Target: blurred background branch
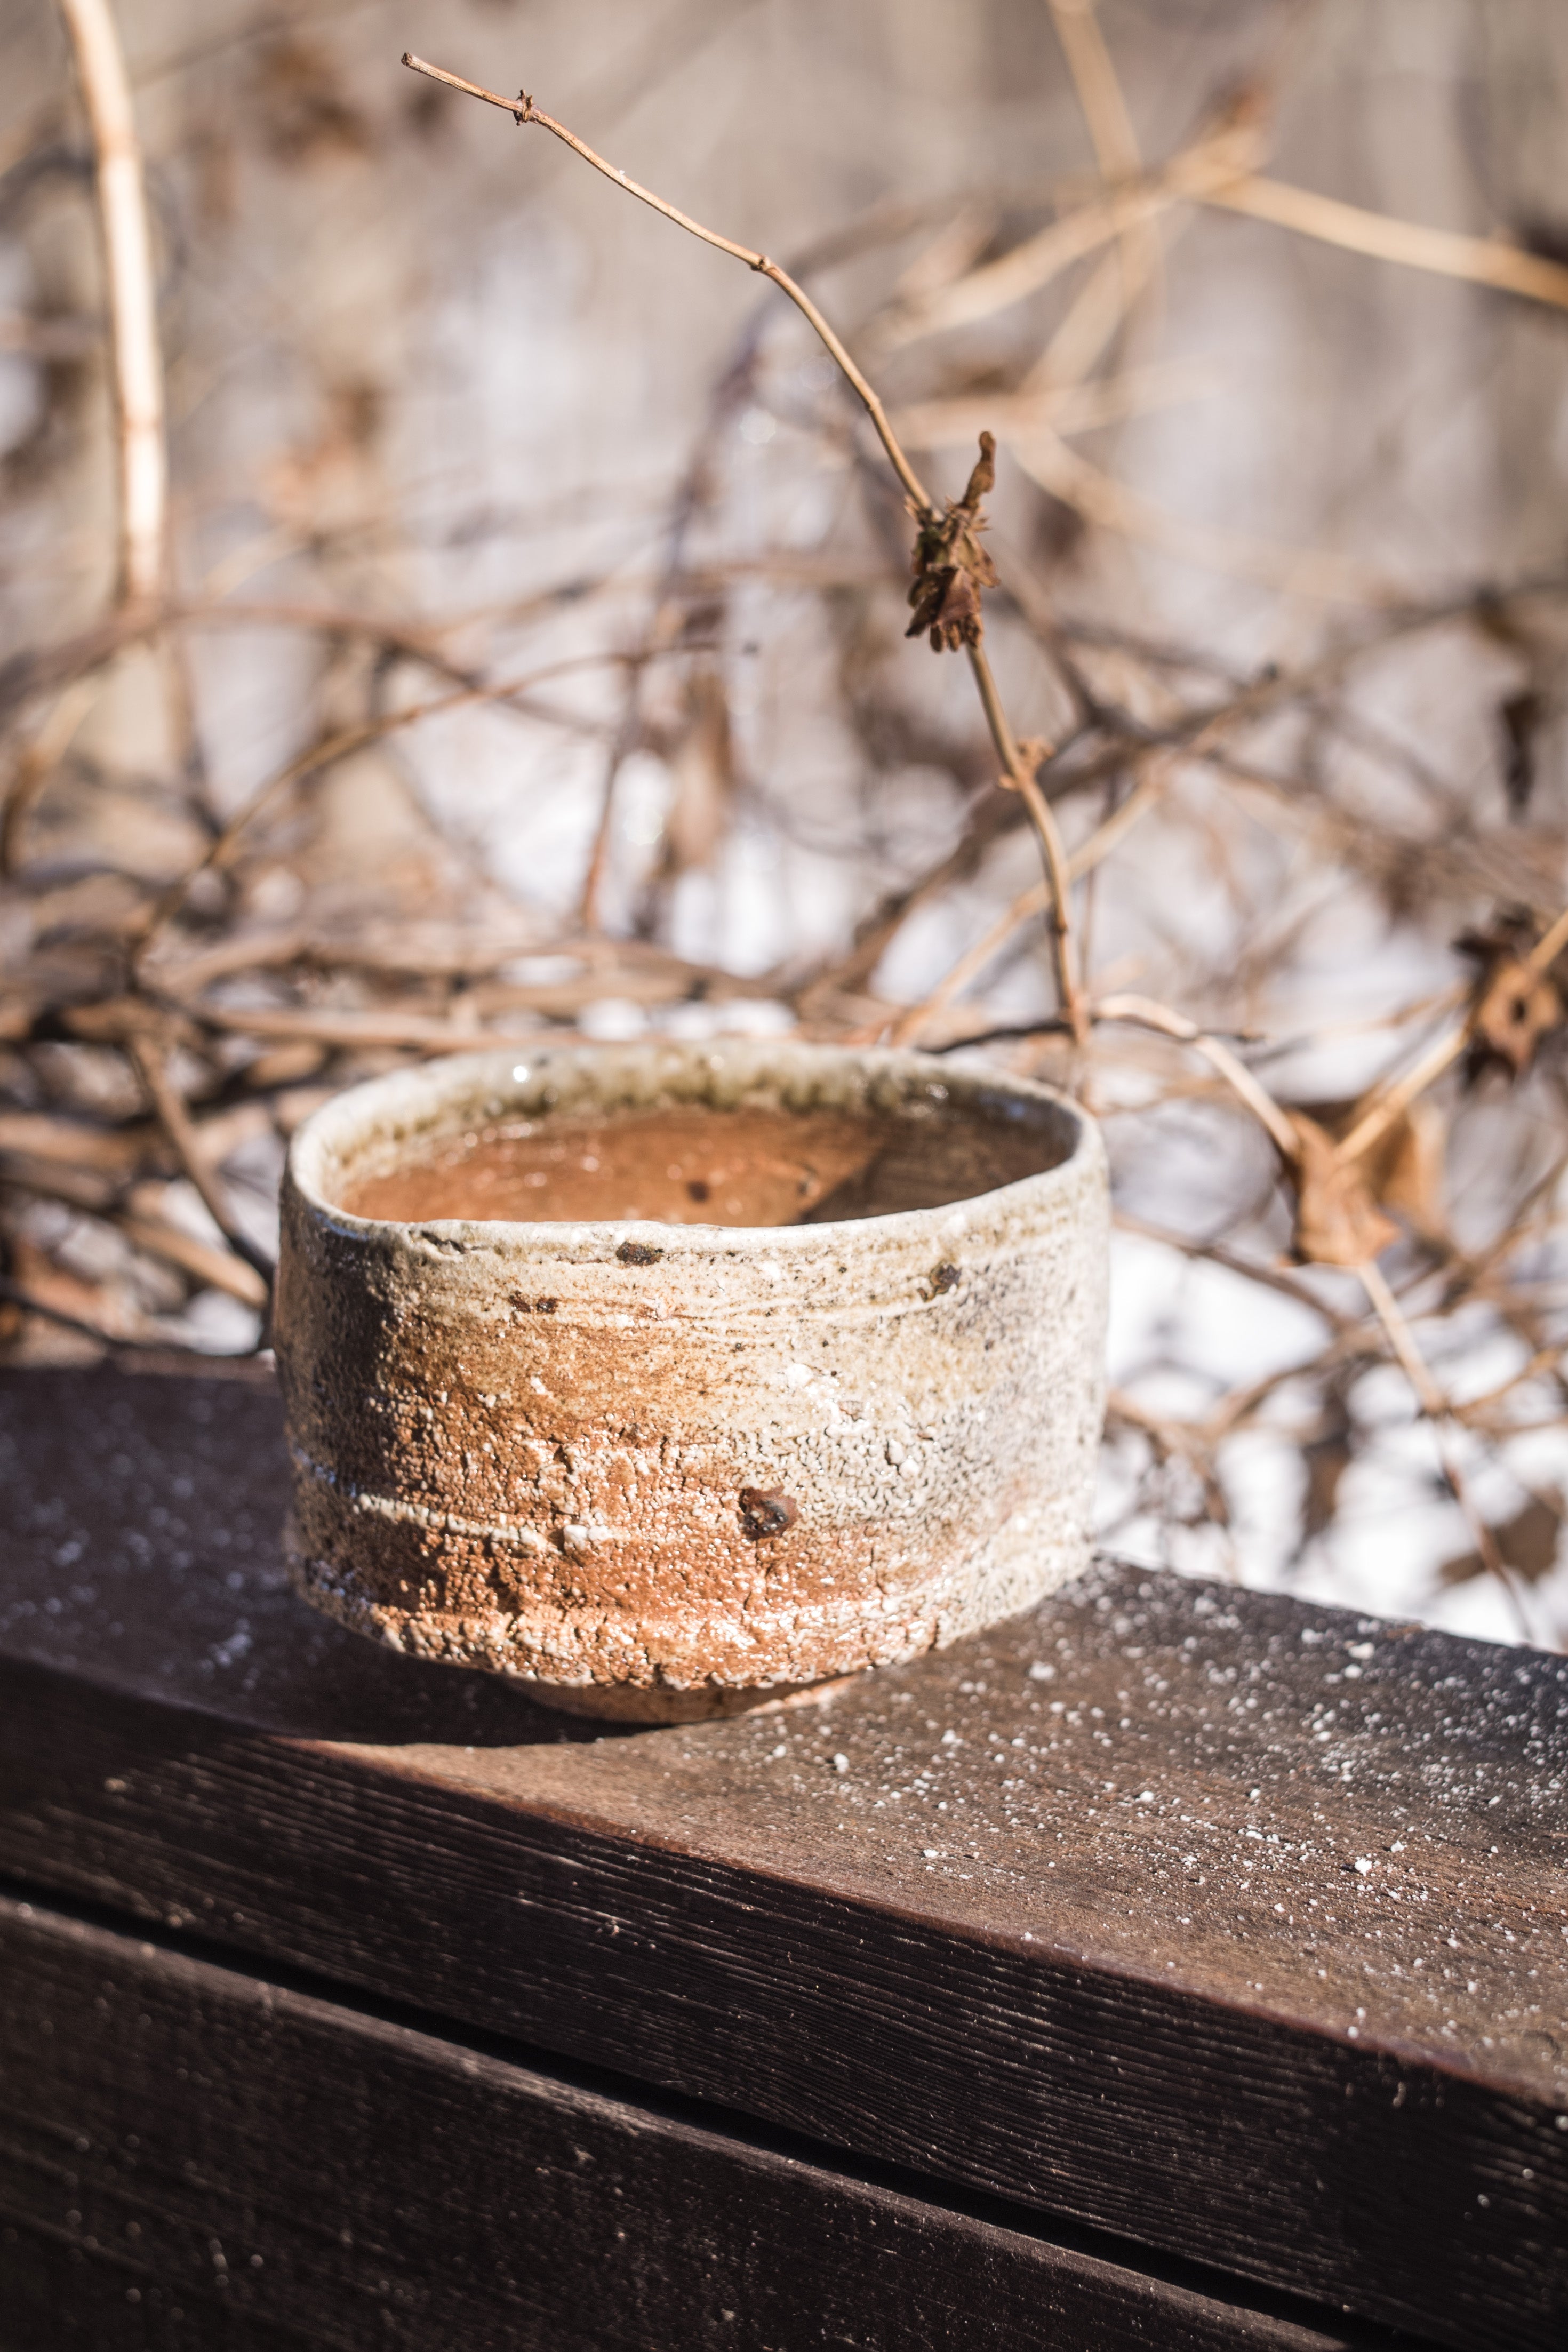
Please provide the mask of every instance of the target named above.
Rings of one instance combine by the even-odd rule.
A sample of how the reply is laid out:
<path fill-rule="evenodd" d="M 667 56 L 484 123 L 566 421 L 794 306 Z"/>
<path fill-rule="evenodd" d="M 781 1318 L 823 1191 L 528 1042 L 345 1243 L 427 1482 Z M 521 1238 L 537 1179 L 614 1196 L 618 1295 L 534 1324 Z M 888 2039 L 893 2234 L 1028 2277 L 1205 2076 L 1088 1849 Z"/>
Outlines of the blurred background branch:
<path fill-rule="evenodd" d="M 109 0 L 58 0 L 91 137 L 109 318 L 118 438 L 120 593 L 133 607 L 160 598 L 168 581 L 167 476 L 163 365 L 157 320 L 151 237 L 142 161 L 124 59 Z"/>
<path fill-rule="evenodd" d="M 1568 226 L 1560 190 L 1568 22 L 1550 0 L 1242 5 L 1242 0 L 868 0 L 868 5 L 471 0 L 292 8 L 280 0 L 0 0 L 0 1352 L 19 1365 L 119 1349 L 261 1350 L 282 1150 L 312 1105 L 354 1077 L 489 1038 L 773 1033 L 897 1042 L 1032 1070 L 1079 1089 L 1106 1122 L 1119 1218 L 1102 1529 L 1123 1552 L 1510 1639 L 1564 1640 L 1568 1161 Z M 575 133 L 765 270 L 729 271 L 543 142 L 397 64 L 409 41 L 500 93 L 527 83 Z M 982 433 L 996 441 L 985 506 L 983 676 L 910 646 L 910 498 L 929 538 L 915 617 L 965 650 L 963 612 L 934 593 Z"/>

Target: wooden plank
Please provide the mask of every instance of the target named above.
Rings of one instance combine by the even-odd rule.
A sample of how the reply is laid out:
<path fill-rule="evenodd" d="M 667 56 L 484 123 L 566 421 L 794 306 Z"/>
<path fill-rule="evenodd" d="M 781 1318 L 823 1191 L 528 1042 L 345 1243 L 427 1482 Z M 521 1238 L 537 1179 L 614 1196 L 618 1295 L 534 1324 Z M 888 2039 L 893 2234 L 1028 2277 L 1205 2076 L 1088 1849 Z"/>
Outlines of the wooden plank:
<path fill-rule="evenodd" d="M 114 2254 L 89 2251 L 68 2237 L 5 2221 L 0 2223 L 0 2352 L 311 2352 L 311 2340 L 231 2310 L 215 2294 L 170 2289 Z"/>
<path fill-rule="evenodd" d="M 155 2305 L 169 2340 L 452 2352 L 598 2352 L 674 2345 L 733 2352 L 834 2344 L 976 2352 L 1048 2342 L 1054 2352 L 1332 2352 L 1359 2339 L 1132 2272 L 1075 2249 L 524 2068 L 503 2058 L 36 1907 L 0 1900 L 0 2213 L 21 2236 L 0 2247 L 0 2280 L 40 2275 L 54 2306 L 50 2352 L 73 2319 L 100 2351 L 137 2343 Z M 62 2249 L 87 2258 L 76 2278 L 58 2261 Z"/>
<path fill-rule="evenodd" d="M 305 1612 L 287 1591 L 276 1551 L 282 1486 L 273 1400 L 244 1386 L 62 1373 L 0 1383 L 5 1538 L 0 1566 L 0 1870 L 199 1929 L 255 1952 L 1251 2278 L 1483 2352 L 1557 2351 L 1568 2310 L 1568 1938 L 1563 1875 L 1568 1664 L 1113 1568 L 988 1637 L 854 1687 L 828 1707 L 597 1740 L 507 1687 L 378 1652 Z"/>

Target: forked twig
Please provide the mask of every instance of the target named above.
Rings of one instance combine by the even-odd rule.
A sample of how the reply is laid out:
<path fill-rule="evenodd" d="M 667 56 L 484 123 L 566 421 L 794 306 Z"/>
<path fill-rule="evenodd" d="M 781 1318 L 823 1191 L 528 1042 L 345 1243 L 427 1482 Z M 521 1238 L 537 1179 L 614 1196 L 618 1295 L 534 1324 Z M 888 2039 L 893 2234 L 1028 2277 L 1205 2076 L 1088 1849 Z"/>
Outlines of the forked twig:
<path fill-rule="evenodd" d="M 1371 1150 L 1404 1115 L 1413 1103 L 1464 1054 L 1474 1034 L 1474 1013 L 1437 1039 L 1402 1078 L 1385 1089 L 1375 1091 L 1338 1146 L 1339 1160 L 1348 1163 Z M 1563 909 L 1529 954 L 1521 959 L 1521 971 L 1531 980 L 1542 978 L 1568 946 L 1568 908 Z"/>
<path fill-rule="evenodd" d="M 1094 1006 L 1095 1018 L 1148 1028 L 1187 1045 L 1203 1055 L 1263 1126 L 1288 1161 L 1294 1162 L 1300 1148 L 1300 1139 L 1287 1114 L 1224 1042 L 1158 1002 L 1133 993 L 1105 997 Z"/>

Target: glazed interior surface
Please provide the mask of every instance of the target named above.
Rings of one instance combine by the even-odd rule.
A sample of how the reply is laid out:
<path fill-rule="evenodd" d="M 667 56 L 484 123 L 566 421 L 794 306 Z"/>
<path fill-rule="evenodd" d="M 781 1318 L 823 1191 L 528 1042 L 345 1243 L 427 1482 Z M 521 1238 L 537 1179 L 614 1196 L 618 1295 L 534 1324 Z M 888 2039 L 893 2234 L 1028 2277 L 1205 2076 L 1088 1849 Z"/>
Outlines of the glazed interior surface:
<path fill-rule="evenodd" d="M 425 1138 L 396 1161 L 345 1170 L 333 1189 L 339 1205 L 359 1218 L 410 1223 L 451 1220 L 523 1222 L 612 1221 L 759 1227 L 858 1220 L 971 1199 L 1059 1164 L 1065 1142 L 1058 1123 L 988 1115 L 973 1104 L 937 1103 L 927 1098 L 899 1111 L 837 1106 L 795 1111 L 773 1106 L 682 1104 L 593 1113 L 578 1110 L 504 1117 L 437 1139 Z"/>

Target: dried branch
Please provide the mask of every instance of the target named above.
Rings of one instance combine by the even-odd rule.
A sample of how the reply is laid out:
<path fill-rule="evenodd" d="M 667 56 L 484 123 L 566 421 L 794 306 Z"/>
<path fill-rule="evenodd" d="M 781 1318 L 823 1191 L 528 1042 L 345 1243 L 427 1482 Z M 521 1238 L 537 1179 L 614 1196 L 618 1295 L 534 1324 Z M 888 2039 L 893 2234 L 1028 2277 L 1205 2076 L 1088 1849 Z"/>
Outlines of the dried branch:
<path fill-rule="evenodd" d="M 83 719 L 100 690 L 96 675 L 76 679 L 60 693 L 30 740 L 16 756 L 0 803 L 0 878 L 12 878 L 22 864 L 22 844 L 27 823 Z"/>
<path fill-rule="evenodd" d="M 1122 89 L 1098 19 L 1095 0 L 1049 0 L 1052 20 L 1068 66 L 1103 180 L 1110 186 L 1138 178 L 1142 172 L 1142 158 Z M 1119 294 L 1116 314 L 1120 319 L 1157 270 L 1160 252 L 1157 225 L 1151 221 L 1125 228 L 1120 239 Z M 1098 310 L 1103 291 L 1096 285 L 1091 298 Z M 1052 354 L 1048 352 L 1044 364 L 1049 373 Z"/>
<path fill-rule="evenodd" d="M 306 1006 L 234 1008 L 197 1002 L 183 1008 L 205 1027 L 238 1035 L 282 1041 L 301 1040 L 359 1050 L 397 1046 L 441 1055 L 490 1043 L 500 1045 L 534 1043 L 549 1033 L 534 1026 L 524 1029 L 485 1028 L 476 1020 L 441 1019 L 391 1006 L 384 1011 L 333 1011 Z M 593 994 L 605 992 L 602 982 Z"/>
<path fill-rule="evenodd" d="M 1062 1005 L 1077 1041 L 1088 1033 L 1072 948 L 1070 896 L 1061 838 L 1048 803 L 1036 783 L 1036 771 L 1049 746 L 1020 747 L 1006 719 L 982 642 L 979 590 L 995 576 L 978 542 L 981 499 L 994 479 L 994 442 L 986 433 L 964 497 L 940 512 L 905 456 L 876 393 L 823 314 L 795 279 L 765 256 L 708 229 L 607 163 L 521 91 L 511 100 L 405 52 L 404 66 L 511 114 L 518 125 L 538 122 L 612 182 L 697 237 L 772 279 L 800 310 L 859 397 L 905 492 L 917 527 L 915 626 L 930 630 L 934 649 L 965 647 L 1006 783 L 1023 796 L 1038 837 L 1052 897 L 1053 945 Z"/>
<path fill-rule="evenodd" d="M 1060 436 L 1090 430 L 1159 408 L 1205 397 L 1219 389 L 1223 380 L 1214 364 L 1198 359 L 1163 361 L 1125 370 L 1086 384 L 1075 371 L 1085 363 L 1081 353 L 1074 357 L 1072 374 L 1038 376 L 1036 371 L 1017 393 L 960 395 L 912 402 L 893 411 L 890 422 L 902 439 L 925 451 L 970 445 L 987 424 L 1007 446 L 1026 445 L 1044 428 Z"/>
<path fill-rule="evenodd" d="M 1049 0 L 1050 13 L 1069 68 L 1103 177 L 1113 184 L 1138 175 L 1142 160 L 1125 100 L 1098 20 L 1094 0 Z"/>
<path fill-rule="evenodd" d="M 611 652 L 566 657 L 510 681 L 468 683 L 446 695 L 402 708 L 322 737 L 282 766 L 212 840 L 203 856 L 163 893 L 130 928 L 139 939 L 138 969 L 142 969 L 154 940 L 179 909 L 200 876 L 226 866 L 241 841 L 262 817 L 276 809 L 298 784 L 356 752 L 425 720 L 479 703 L 503 707 L 523 703 L 531 688 L 550 678 L 635 657 Z"/>
<path fill-rule="evenodd" d="M 689 466 L 658 509 L 634 493 L 655 554 L 534 576 L 439 614 L 382 617 L 342 592 L 267 603 L 231 593 L 263 562 L 387 564 L 426 539 L 523 531 L 546 565 L 581 519 L 566 503 L 484 496 L 457 513 L 369 513 L 294 509 L 216 567 L 200 595 L 121 604 L 92 630 L 0 663 L 4 971 L 0 977 L 0 1244 L 9 1251 L 4 1337 L 26 1359 L 50 1345 L 16 1306 L 110 1346 L 156 1347 L 142 1298 L 209 1284 L 256 1308 L 266 1291 L 255 1265 L 182 1227 L 167 1185 L 195 1163 L 235 1221 L 241 1139 L 284 1138 L 336 1087 L 411 1056 L 598 1029 L 589 1009 L 609 997 L 656 1034 L 750 1025 L 729 1000 L 750 996 L 820 1038 L 921 1037 L 1073 1074 L 1118 1142 L 1121 1227 L 1308 1312 L 1307 1341 L 1268 1372 L 1188 1349 L 1178 1318 L 1121 1382 L 1112 1426 L 1140 1433 L 1137 1510 L 1226 1526 L 1231 1440 L 1245 1429 L 1305 1461 L 1300 1547 L 1332 1530 L 1339 1474 L 1381 1442 L 1354 1384 L 1392 1358 L 1413 1381 L 1461 1508 L 1473 1443 L 1519 1472 L 1518 1436 L 1568 1426 L 1568 1221 L 1561 1189 L 1568 1088 L 1568 979 L 1547 926 L 1561 902 L 1563 828 L 1545 747 L 1568 702 L 1561 574 L 1393 605 L 1369 568 L 1186 524 L 1063 446 L 1066 436 L 1209 387 L 1191 366 L 1121 367 L 1117 342 L 1173 238 L 1223 208 L 1372 255 L 1563 305 L 1557 264 L 1487 239 L 1449 241 L 1267 181 L 1263 110 L 1249 101 L 1146 172 L 1091 0 L 1049 0 L 1093 142 L 1098 177 L 885 205 L 780 268 L 636 188 L 553 123 L 578 158 L 793 296 L 815 268 L 930 226 L 940 231 L 868 325 L 823 337 L 879 432 L 879 446 L 804 373 L 772 386 L 763 301 L 717 373 Z M 764 582 L 836 640 L 845 763 L 858 783 L 833 801 L 738 777 L 733 802 L 791 845 L 864 862 L 872 898 L 847 950 L 743 978 L 670 953 L 665 866 L 649 843 L 635 940 L 597 937 L 595 890 L 619 837 L 615 772 L 635 746 L 683 772 L 689 716 L 646 685 L 714 621 L 705 682 L 726 710 Z M 582 906 L 508 905 L 468 837 L 491 816 L 474 804 L 438 823 L 410 797 L 382 862 L 353 863 L 374 809 L 373 778 L 345 780 L 314 827 L 270 824 L 315 769 L 465 702 L 570 730 L 609 759 Z M 72 727 L 128 645 L 182 654 L 198 633 L 256 627 L 306 632 L 326 678 L 303 751 L 227 826 L 212 819 L 169 755 L 68 759 Z M 1169 643 L 1125 618 L 1132 572 L 1111 533 L 1298 593 L 1375 604 L 1289 667 L 1254 672 L 1202 643 Z M 868 501 L 816 544 L 699 562 L 688 542 L 728 543 L 721 429 L 754 402 L 855 469 Z M 1477 967 L 1447 991 L 1378 1011 L 1327 979 L 1309 927 L 1353 893 L 1425 951 L 1461 932 Z M 893 478 L 913 508 L 918 579 L 905 622 L 969 658 L 994 750 L 884 685 L 904 535 Z M 1092 529 L 1081 558 L 1056 505 L 1024 499 L 1019 520 L 1043 526 L 1036 561 L 985 535 L 990 445 L 961 497 L 926 496 L 910 461 L 994 432 Z M 871 992 L 874 967 L 910 915 L 973 885 L 986 905 L 920 1003 L 901 1008 Z M 1472 670 L 1479 705 L 1450 740 L 1490 745 L 1491 772 L 1449 774 L 1462 754 L 1427 750 L 1413 679 L 1433 629 Z M 573 711 L 520 676 L 537 629 L 553 656 L 563 627 L 622 671 L 625 690 Z M 908 361 L 890 415 L 875 407 L 876 352 L 994 316 L 1058 281 L 1033 348 L 1019 320 Z M 1061 1011 L 1002 1021 L 1008 944 L 1043 917 Z M 1021 651 L 1042 659 L 1056 749 L 1016 739 L 997 688 Z M 1172 1147 L 1199 1155 L 1201 1234 L 1130 1217 L 1128 1200 L 1173 1192 Z M 1458 1404 L 1423 1359 L 1430 1344 L 1506 1349 L 1502 1377 Z M 1348 1039 L 1375 1029 L 1387 1069 L 1355 1102 L 1294 1098 L 1342 1066 Z M 33 357 L 84 353 L 92 321 L 12 320 L 0 334 Z M 122 1066 L 153 1055 L 172 1100 L 146 1118 Z M 1088 985 L 1095 876 L 1116 961 Z M 1045 204 L 1056 217 L 990 261 L 1001 224 Z M 1205 1404 L 1178 1416 L 1152 1383 L 1195 1374 Z M 1475 1528 L 1480 1561 L 1507 1576 L 1508 1528 Z M 1398 1231 L 1405 1273 L 1397 1300 L 1373 1254 Z M 1013 874 L 1023 824 L 1040 839 L 1042 878 Z M 1193 876 L 1220 898 L 1212 926 L 1181 902 Z M 468 457 L 443 452 L 420 488 L 439 497 Z M 474 93 L 521 121 L 544 121 L 530 101 Z"/>
<path fill-rule="evenodd" d="M 163 1217 L 129 1209 L 117 1214 L 115 1222 L 129 1242 L 185 1273 L 200 1286 L 217 1288 L 257 1312 L 266 1311 L 270 1289 L 265 1276 L 230 1250 L 219 1249 L 168 1223 Z"/>
<path fill-rule="evenodd" d="M 1126 487 L 1070 448 L 1043 418 L 1009 445 L 1020 467 L 1045 489 L 1105 530 L 1208 569 L 1259 582 L 1289 593 L 1331 602 L 1371 604 L 1394 602 L 1394 583 L 1356 560 L 1310 549 L 1289 550 L 1235 531 L 1187 520 Z"/>
<path fill-rule="evenodd" d="M 180 1163 L 235 1255 L 269 1287 L 274 1269 L 270 1261 L 237 1223 L 223 1190 L 207 1160 L 201 1139 L 184 1102 L 169 1074 L 163 1048 L 153 1036 L 145 1034 L 132 1042 L 132 1054 L 157 1115 Z"/>
<path fill-rule="evenodd" d="M 509 99 L 405 52 L 401 62 L 412 70 L 510 113 L 519 126 L 536 122 L 552 133 L 613 184 L 710 246 L 731 256 L 779 287 L 807 320 L 858 396 L 908 497 L 923 516 L 932 511 L 932 503 L 889 427 L 880 399 L 818 307 L 791 276 L 765 255 L 731 240 L 698 223 L 608 163 L 557 121 L 535 106 L 525 91 Z"/>
<path fill-rule="evenodd" d="M 1161 168 L 1064 215 L 994 261 L 930 295 L 899 305 L 870 331 L 867 340 L 883 352 L 994 315 L 1045 288 L 1079 260 L 1173 207 L 1250 175 L 1261 155 L 1264 133 L 1256 110 L 1244 103 Z"/>
<path fill-rule="evenodd" d="M 155 282 L 142 166 L 124 59 L 109 0 L 58 0 L 89 119 L 96 160 L 100 217 L 104 250 L 119 434 L 120 530 L 120 596 L 132 608 L 151 604 L 163 593 L 168 576 L 167 476 L 163 366 L 157 327 Z"/>
<path fill-rule="evenodd" d="M 945 1007 L 985 968 L 1020 927 L 1036 917 L 1055 910 L 1061 891 L 1091 874 L 1159 799 L 1172 763 L 1168 754 L 1153 753 L 1131 764 L 1143 772 L 1130 796 L 1075 850 L 1061 853 L 1060 885 L 1049 878 L 1017 895 L 980 940 L 964 951 L 928 998 L 901 1015 L 893 1034 L 896 1043 L 912 1043 L 931 1017 Z M 1204 747 L 1194 744 L 1192 756 L 1199 756 Z M 1047 805 L 1047 814 L 1055 826 L 1054 814 Z"/>
<path fill-rule="evenodd" d="M 1201 203 L 1258 218 L 1361 255 L 1510 292 L 1552 307 L 1568 310 L 1568 268 L 1501 241 L 1440 230 L 1392 217 L 1265 178 L 1250 175 L 1204 189 Z"/>

